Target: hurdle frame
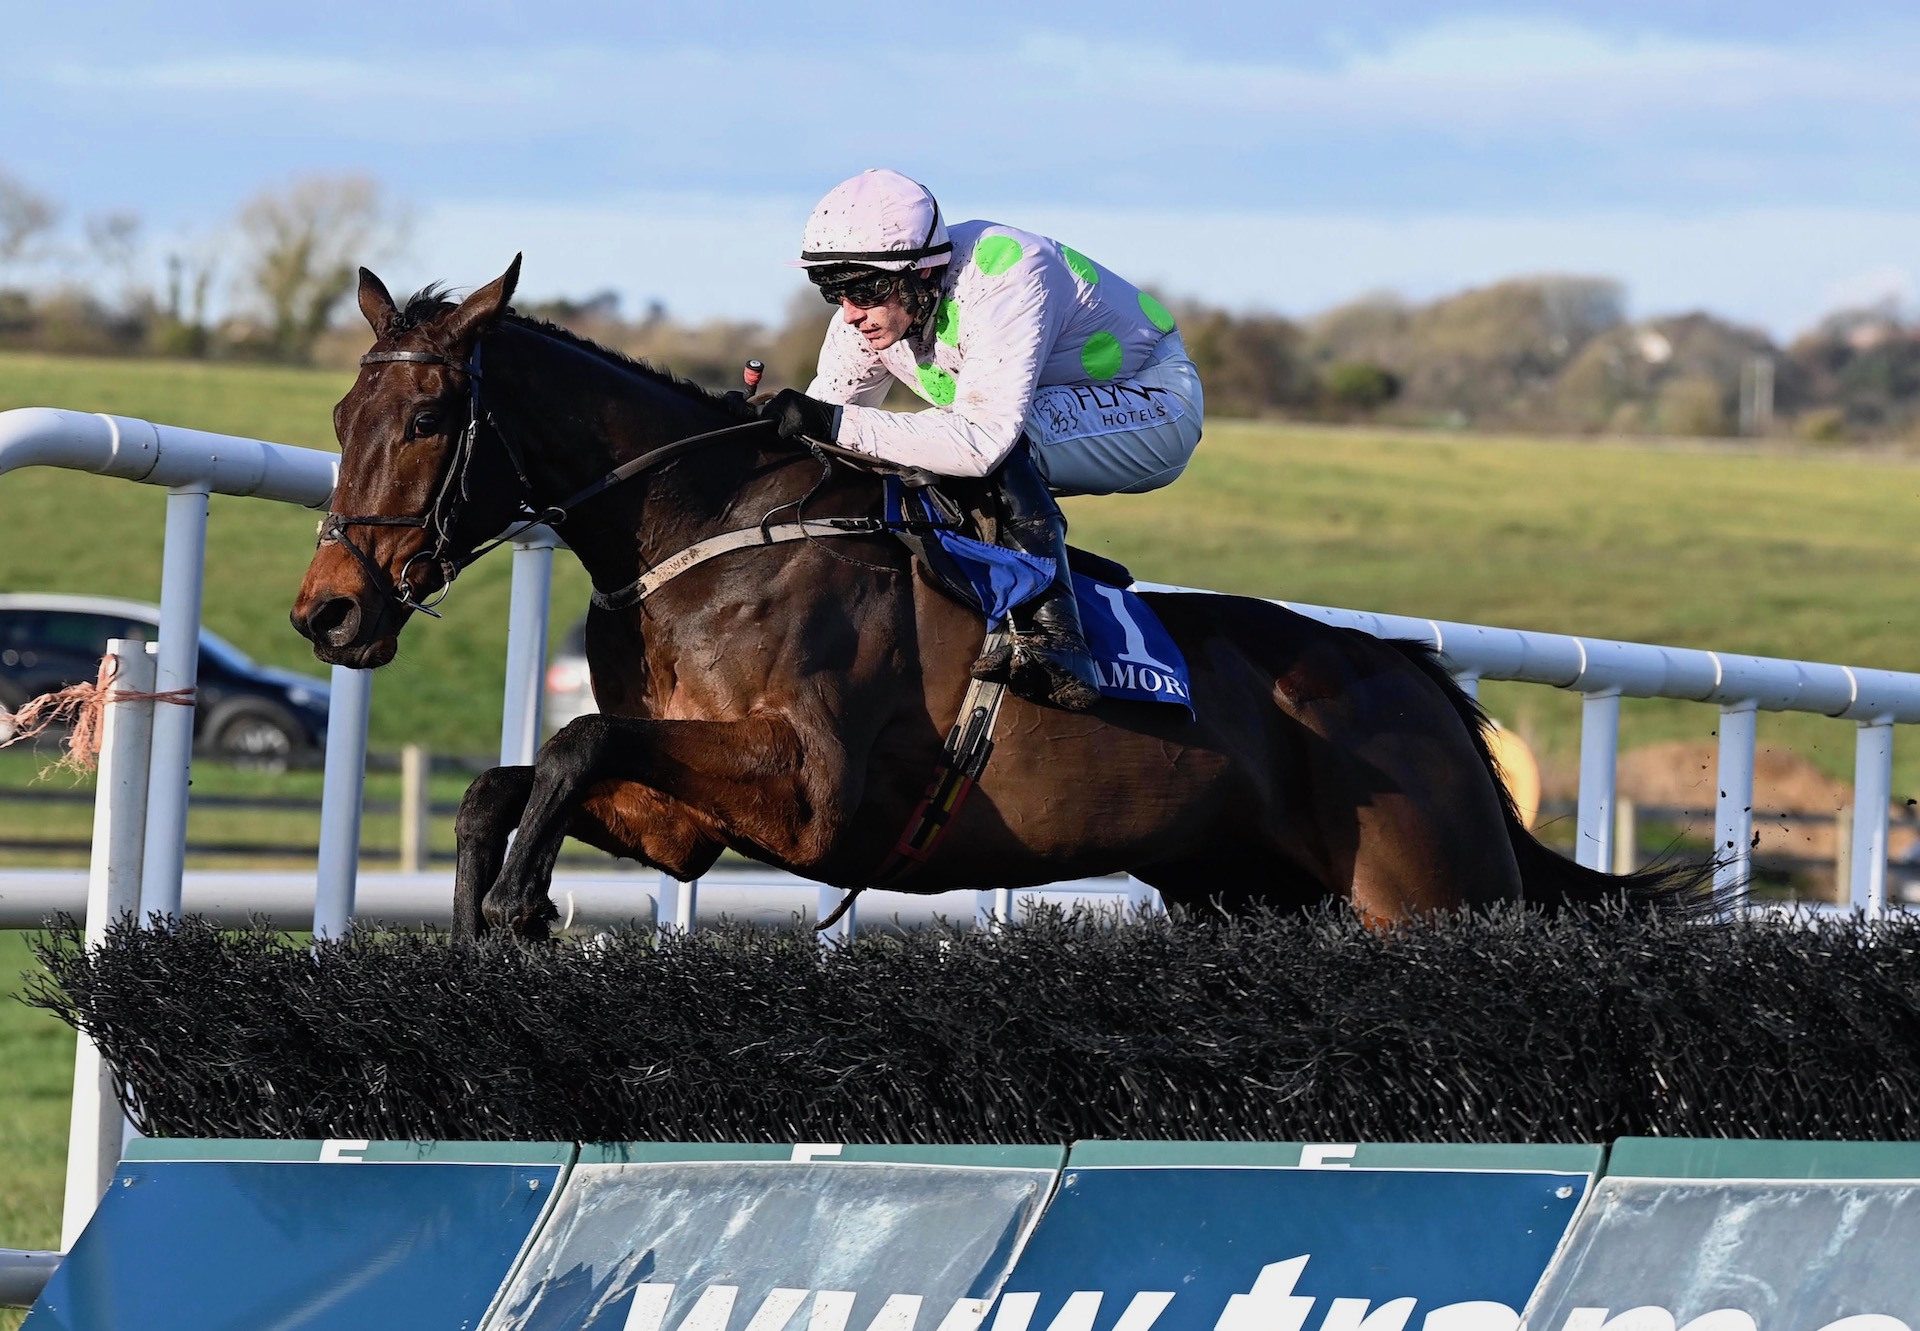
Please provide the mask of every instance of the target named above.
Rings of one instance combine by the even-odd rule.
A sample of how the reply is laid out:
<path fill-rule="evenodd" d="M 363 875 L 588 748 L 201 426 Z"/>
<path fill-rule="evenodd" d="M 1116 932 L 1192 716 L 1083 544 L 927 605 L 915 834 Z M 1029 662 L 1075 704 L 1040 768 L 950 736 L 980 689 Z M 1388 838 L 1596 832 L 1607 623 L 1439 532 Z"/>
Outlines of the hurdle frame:
<path fill-rule="evenodd" d="M 1756 713 L 1804 711 L 1856 723 L 1851 903 L 1871 915 L 1890 909 L 1887 862 L 1894 726 L 1920 724 L 1920 674 L 1519 630 L 1277 601 L 1321 622 L 1430 644 L 1471 694 L 1488 678 L 1557 687 L 1582 697 L 1582 723 L 1576 860 L 1594 869 L 1611 868 L 1621 699 L 1671 698 L 1718 706 L 1719 718 L 1716 884 L 1734 886 L 1750 875 Z M 0 475 L 28 466 L 55 466 L 162 487 L 167 493 L 159 639 L 152 649 L 153 691 L 194 688 L 210 497 L 219 493 L 324 509 L 338 476 L 336 453 L 119 417 L 47 408 L 0 411 Z M 94 862 L 84 911 L 90 945 L 116 903 L 137 903 L 142 919 L 180 915 L 193 721 L 191 706 L 148 704 L 146 754 L 129 738 L 143 727 L 120 703 L 108 707 L 111 775 L 97 787 Z M 312 924 L 321 939 L 343 935 L 354 919 L 371 673 L 334 667 Z M 539 747 L 555 533 L 538 527 L 515 538 L 500 749 L 502 763 L 531 764 Z M 118 1108 L 96 1060 L 77 1067 L 65 1223 L 67 1245 L 86 1219 L 118 1157 Z M 654 894 L 656 925 L 687 929 L 697 922 L 699 884 L 661 874 Z M 975 922 L 991 928 L 1013 919 L 1016 891 L 990 888 L 976 893 Z M 44 1255 L 0 1252 L 0 1271 L 50 1271 Z M 1141 909 L 1157 898 L 1131 879 L 1118 895 Z M 138 681 L 149 655 L 116 649 Z M 850 911 L 824 942 L 852 937 L 856 916 Z M 1143 582 L 1138 591 L 1216 593 Z M 831 908 L 833 890 L 822 888 L 816 909 Z"/>

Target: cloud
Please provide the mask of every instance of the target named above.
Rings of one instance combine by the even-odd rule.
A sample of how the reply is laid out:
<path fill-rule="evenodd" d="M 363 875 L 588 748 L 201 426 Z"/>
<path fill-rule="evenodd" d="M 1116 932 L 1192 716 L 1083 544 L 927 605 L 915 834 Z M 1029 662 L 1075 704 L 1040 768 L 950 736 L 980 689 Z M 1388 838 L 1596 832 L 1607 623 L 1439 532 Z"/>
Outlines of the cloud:
<path fill-rule="evenodd" d="M 664 186 L 745 185 L 755 173 L 829 178 L 870 160 L 912 161 L 983 179 L 1124 197 L 1126 179 L 1242 199 L 1273 197 L 1259 182 L 1292 166 L 1313 168 L 1336 198 L 1342 176 L 1395 175 L 1434 151 L 1496 155 L 1503 149 L 1558 152 L 1562 174 L 1589 169 L 1596 154 L 1618 184 L 1673 175 L 1706 188 L 1763 179 L 1764 169 L 1742 165 L 1718 176 L 1707 159 L 1732 152 L 1792 153 L 1817 132 L 1830 153 L 1876 132 L 1890 151 L 1915 144 L 1920 95 L 1899 45 L 1861 39 L 1843 46 L 1613 31 L 1568 20 L 1485 16 L 1448 18 L 1311 61 L 1185 53 L 1165 46 L 1037 27 L 1002 45 L 960 30 L 935 57 L 903 38 L 834 45 L 602 47 L 566 44 L 449 53 L 430 74 L 410 55 L 371 59 L 232 51 L 105 68 L 76 57 L 55 65 L 47 77 L 68 94 L 134 96 L 153 115 L 156 95 L 183 109 L 220 107 L 365 143 L 517 148 L 556 138 L 605 146 L 611 165 L 649 169 Z M 1455 172 L 1462 190 L 1476 189 L 1475 172 Z"/>

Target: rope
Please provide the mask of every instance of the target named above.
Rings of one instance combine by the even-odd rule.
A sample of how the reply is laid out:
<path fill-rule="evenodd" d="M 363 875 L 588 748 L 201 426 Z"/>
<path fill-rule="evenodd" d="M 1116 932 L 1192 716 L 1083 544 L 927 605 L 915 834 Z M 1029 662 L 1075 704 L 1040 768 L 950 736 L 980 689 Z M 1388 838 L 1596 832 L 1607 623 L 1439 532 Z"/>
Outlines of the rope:
<path fill-rule="evenodd" d="M 80 683 L 33 698 L 12 712 L 0 706 L 0 719 L 11 723 L 12 733 L 0 743 L 1 748 L 38 737 L 61 722 L 71 726 L 60 757 L 40 770 L 37 779 L 44 779 L 56 771 L 65 771 L 80 777 L 96 770 L 104 729 L 105 707 L 110 703 L 151 701 L 193 707 L 196 690 L 189 688 L 151 692 L 110 688 L 119 664 L 111 655 L 103 657 L 96 682 Z"/>

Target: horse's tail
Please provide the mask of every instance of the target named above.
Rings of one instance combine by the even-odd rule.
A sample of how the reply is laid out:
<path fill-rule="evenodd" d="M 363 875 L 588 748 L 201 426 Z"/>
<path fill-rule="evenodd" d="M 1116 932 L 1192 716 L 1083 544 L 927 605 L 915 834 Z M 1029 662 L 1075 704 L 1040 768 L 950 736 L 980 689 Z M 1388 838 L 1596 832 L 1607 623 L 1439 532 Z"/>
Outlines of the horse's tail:
<path fill-rule="evenodd" d="M 1392 643 L 1443 692 L 1466 726 L 1479 757 L 1493 780 L 1526 900 L 1555 909 L 1618 902 L 1647 906 L 1666 914 L 1704 918 L 1716 915 L 1736 903 L 1721 899 L 1714 886 L 1717 861 L 1660 863 L 1626 874 L 1611 874 L 1581 866 L 1540 842 L 1524 824 L 1490 745 L 1491 718 L 1448 672 L 1433 649 L 1424 643 L 1402 640 Z"/>

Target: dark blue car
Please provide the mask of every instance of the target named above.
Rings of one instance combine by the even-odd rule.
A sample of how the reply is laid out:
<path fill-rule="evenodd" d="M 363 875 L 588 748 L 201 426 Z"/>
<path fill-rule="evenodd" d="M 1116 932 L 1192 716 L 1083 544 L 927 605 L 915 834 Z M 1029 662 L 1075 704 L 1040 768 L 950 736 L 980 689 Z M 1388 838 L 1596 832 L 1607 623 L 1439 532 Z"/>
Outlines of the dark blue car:
<path fill-rule="evenodd" d="M 235 758 L 279 762 L 324 748 L 330 685 L 326 680 L 261 665 L 215 634 L 201 630 L 195 734 L 200 749 Z M 0 594 L 0 705 L 12 710 L 32 697 L 95 678 L 109 638 L 156 640 L 159 608 L 148 604 L 97 597 L 49 594 Z"/>

